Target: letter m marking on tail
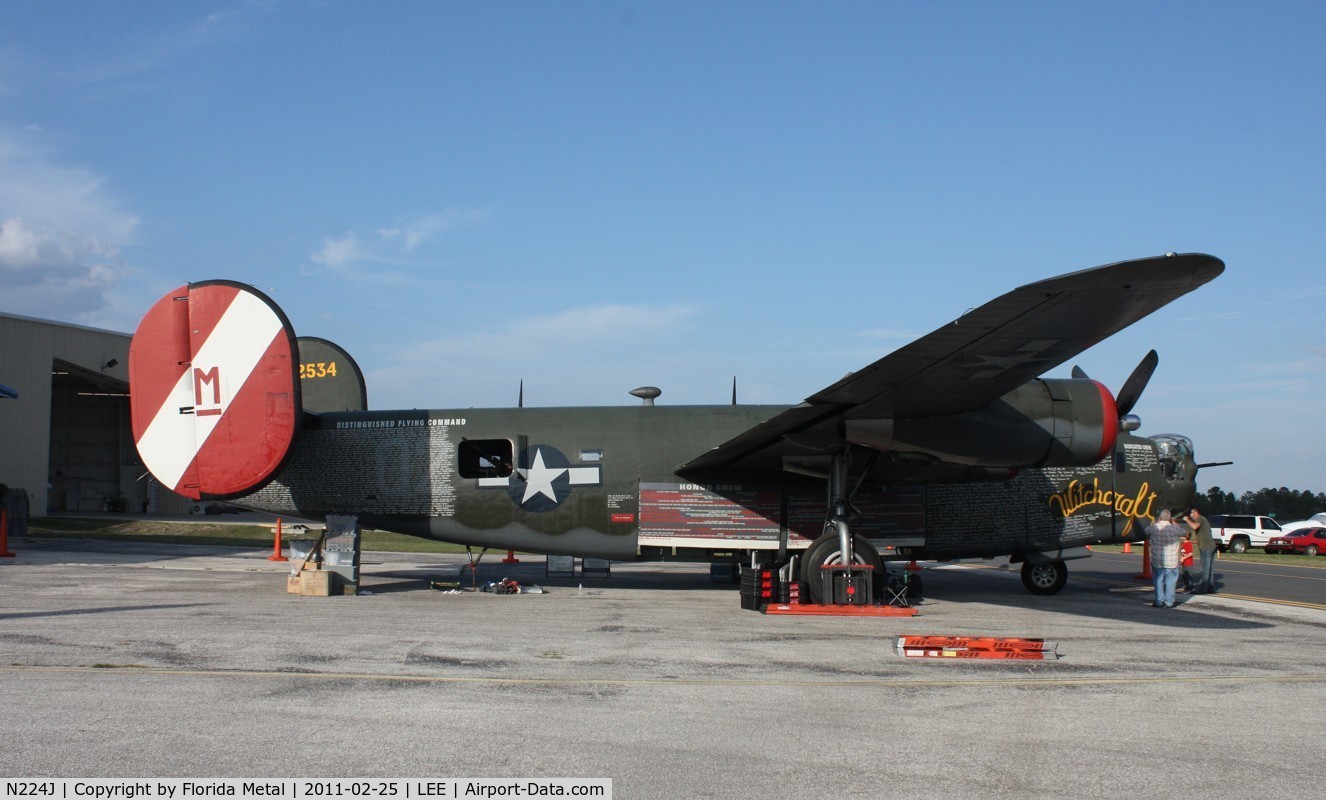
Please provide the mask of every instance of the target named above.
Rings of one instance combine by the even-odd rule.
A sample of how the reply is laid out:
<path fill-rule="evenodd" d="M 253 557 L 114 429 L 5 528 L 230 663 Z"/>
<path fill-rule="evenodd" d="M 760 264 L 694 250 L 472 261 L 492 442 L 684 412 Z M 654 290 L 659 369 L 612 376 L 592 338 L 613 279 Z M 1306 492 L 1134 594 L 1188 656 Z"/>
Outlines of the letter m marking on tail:
<path fill-rule="evenodd" d="M 221 390 L 219 378 L 219 367 L 215 366 L 205 372 L 196 366 L 193 370 L 195 397 L 195 415 L 200 416 L 211 416 L 220 415 L 223 410 L 221 406 Z M 210 403 L 204 394 L 205 387 L 210 387 L 211 391 Z"/>

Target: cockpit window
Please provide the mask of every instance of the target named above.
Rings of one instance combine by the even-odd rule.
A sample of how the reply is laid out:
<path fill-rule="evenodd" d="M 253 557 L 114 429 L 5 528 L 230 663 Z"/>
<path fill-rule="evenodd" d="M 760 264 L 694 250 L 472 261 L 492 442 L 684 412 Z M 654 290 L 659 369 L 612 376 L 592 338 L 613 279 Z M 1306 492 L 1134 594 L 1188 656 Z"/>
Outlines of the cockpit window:
<path fill-rule="evenodd" d="M 1191 440 L 1183 436 L 1171 434 L 1158 435 L 1152 438 L 1157 448 L 1157 455 L 1162 465 L 1166 478 L 1173 482 L 1182 481 L 1189 477 L 1188 471 L 1193 463 L 1194 450 Z"/>

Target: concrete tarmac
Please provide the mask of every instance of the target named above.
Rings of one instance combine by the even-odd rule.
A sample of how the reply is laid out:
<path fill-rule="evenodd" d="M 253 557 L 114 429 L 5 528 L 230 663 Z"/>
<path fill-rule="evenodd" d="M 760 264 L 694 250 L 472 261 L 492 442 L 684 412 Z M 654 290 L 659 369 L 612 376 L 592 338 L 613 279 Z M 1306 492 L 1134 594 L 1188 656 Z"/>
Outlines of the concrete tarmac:
<path fill-rule="evenodd" d="M 927 570 L 919 615 L 909 618 L 775 617 L 740 609 L 736 588 L 711 584 L 705 566 L 614 563 L 611 577 L 546 579 L 541 557 L 506 566 L 487 556 L 479 577 L 541 584 L 548 593 L 513 595 L 432 592 L 426 583 L 461 557 L 366 553 L 361 596 L 301 597 L 285 593 L 287 565 L 266 560 L 267 550 L 20 538 L 0 567 L 0 770 L 6 777 L 159 778 L 612 778 L 615 798 L 880 797 L 1320 797 L 1316 744 L 1326 733 L 1326 612 L 1208 596 L 1186 598 L 1177 610 L 1151 608 L 1149 589 L 1072 582 L 1057 597 L 1032 597 L 1009 571 L 958 567 Z M 898 634 L 1034 637 L 1058 641 L 1056 662 L 903 659 L 893 648 Z"/>

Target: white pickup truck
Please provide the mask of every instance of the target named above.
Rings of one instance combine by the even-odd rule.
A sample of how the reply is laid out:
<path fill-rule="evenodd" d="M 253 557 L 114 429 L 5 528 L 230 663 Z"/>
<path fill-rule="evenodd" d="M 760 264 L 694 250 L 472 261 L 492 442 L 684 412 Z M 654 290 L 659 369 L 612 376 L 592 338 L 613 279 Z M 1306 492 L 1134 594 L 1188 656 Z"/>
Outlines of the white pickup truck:
<path fill-rule="evenodd" d="M 1278 523 L 1270 517 L 1253 515 L 1211 515 L 1210 520 L 1212 534 L 1220 550 L 1237 554 L 1246 552 L 1250 547 L 1265 547 L 1272 537 L 1281 535 L 1282 531 Z"/>

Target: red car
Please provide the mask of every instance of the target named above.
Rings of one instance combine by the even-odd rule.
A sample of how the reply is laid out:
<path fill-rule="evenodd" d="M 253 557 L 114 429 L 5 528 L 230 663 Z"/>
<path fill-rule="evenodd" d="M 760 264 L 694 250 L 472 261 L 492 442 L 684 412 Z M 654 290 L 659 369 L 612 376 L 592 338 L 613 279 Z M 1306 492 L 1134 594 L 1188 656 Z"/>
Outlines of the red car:
<path fill-rule="evenodd" d="M 1288 553 L 1315 556 L 1320 552 L 1326 550 L 1326 528 L 1319 527 L 1301 529 L 1282 536 L 1271 538 L 1265 548 L 1265 552 L 1269 554 L 1278 553 Z"/>

